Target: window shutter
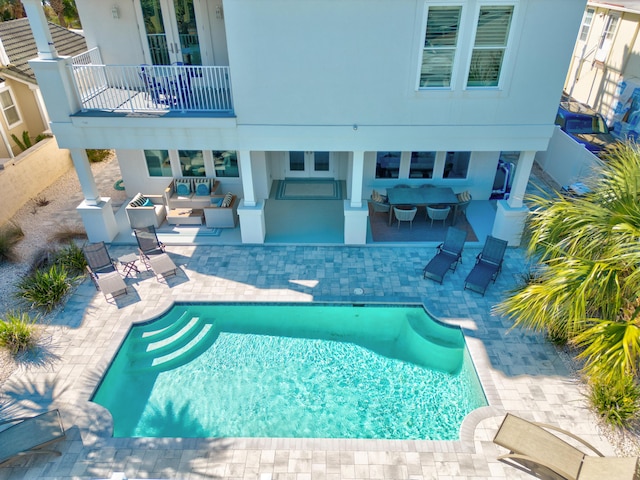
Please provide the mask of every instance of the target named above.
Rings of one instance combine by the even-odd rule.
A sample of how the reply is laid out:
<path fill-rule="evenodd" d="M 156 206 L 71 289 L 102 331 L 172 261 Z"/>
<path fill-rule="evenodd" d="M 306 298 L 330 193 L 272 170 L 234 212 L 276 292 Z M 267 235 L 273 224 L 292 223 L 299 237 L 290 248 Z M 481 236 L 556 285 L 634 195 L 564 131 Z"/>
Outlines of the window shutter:
<path fill-rule="evenodd" d="M 420 87 L 450 87 L 453 66 L 457 45 L 461 11 L 461 7 L 429 7 L 428 13 L 420 79 Z"/>

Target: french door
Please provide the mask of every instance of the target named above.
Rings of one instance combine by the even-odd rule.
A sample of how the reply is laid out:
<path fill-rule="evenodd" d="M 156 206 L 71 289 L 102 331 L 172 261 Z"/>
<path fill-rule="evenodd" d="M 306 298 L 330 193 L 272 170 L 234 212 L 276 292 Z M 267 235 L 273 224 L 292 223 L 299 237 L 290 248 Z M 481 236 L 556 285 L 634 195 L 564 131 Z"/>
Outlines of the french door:
<path fill-rule="evenodd" d="M 167 65 L 175 63 L 183 63 L 187 65 L 202 65 L 201 44 L 197 27 L 196 17 L 205 14 L 201 10 L 201 2 L 196 0 L 140 0 L 142 29 L 145 33 L 148 50 L 149 63 L 156 65 Z"/>
<path fill-rule="evenodd" d="M 290 151 L 285 174 L 288 177 L 333 177 L 334 173 L 333 164 L 330 152 L 298 151 Z"/>

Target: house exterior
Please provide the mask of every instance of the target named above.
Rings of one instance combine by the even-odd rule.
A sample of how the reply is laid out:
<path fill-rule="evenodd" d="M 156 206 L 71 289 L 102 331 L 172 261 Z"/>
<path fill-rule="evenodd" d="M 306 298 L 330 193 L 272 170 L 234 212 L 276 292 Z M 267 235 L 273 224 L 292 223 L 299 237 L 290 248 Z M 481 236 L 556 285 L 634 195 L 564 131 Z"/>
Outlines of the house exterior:
<path fill-rule="evenodd" d="M 85 148 L 115 148 L 127 193 L 161 193 L 173 178 L 198 175 L 220 179 L 223 189 L 241 197 L 238 213 L 243 244 L 265 242 L 265 208 L 273 181 L 286 178 L 331 178 L 345 181 L 344 244 L 366 244 L 369 197 L 373 189 L 384 190 L 397 184 L 447 186 L 458 192 L 469 191 L 475 200 L 489 200 L 501 154 L 515 154 L 517 166 L 509 198 L 498 202 L 492 233 L 517 246 L 527 212 L 522 200 L 536 151 L 545 150 L 553 131 L 557 104 L 585 4 L 584 0 L 381 0 L 373 2 L 362 0 L 190 0 L 76 1 L 90 51 L 86 57 L 64 58 L 51 46 L 40 0 L 22 0 L 38 42 L 38 58 L 29 62 L 38 78 L 51 120 L 51 127 L 61 146 L 70 149 L 86 200 L 79 207 L 91 241 L 114 239 L 116 226 L 109 198 L 99 191 L 89 169 Z"/>
<path fill-rule="evenodd" d="M 640 0 L 618 0 L 611 2 L 600 0 L 591 0 L 586 5 L 564 87 L 566 92 L 580 102 L 588 104 L 604 115 L 614 134 L 621 138 L 637 138 L 640 133 L 640 36 Z"/>
<path fill-rule="evenodd" d="M 13 134 L 22 142 L 23 132 L 27 131 L 31 140 L 49 130 L 49 118 L 33 71 L 27 62 L 39 54 L 27 17 L 15 20 L 0 22 L 0 77 L 3 81 L 0 85 L 0 105 L 2 112 L 0 119 L 0 158 L 11 158 L 23 151 L 12 138 Z M 76 55 L 87 50 L 86 42 L 82 36 L 49 22 L 48 27 L 57 50 L 63 55 Z"/>

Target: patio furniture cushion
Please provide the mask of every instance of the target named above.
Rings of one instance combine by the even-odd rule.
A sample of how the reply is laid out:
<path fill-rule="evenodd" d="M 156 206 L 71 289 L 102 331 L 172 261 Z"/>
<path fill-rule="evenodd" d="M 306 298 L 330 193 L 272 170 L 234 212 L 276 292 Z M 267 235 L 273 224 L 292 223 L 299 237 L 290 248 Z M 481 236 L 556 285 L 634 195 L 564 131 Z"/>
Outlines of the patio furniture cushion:
<path fill-rule="evenodd" d="M 464 203 L 462 202 L 467 202 L 471 200 L 471 195 L 468 190 L 463 192 L 459 193 L 458 192 L 457 197 L 459 202 Z"/>
<path fill-rule="evenodd" d="M 221 207 L 229 207 L 231 204 L 233 198 L 233 194 L 230 192 L 226 194 L 222 202 Z"/>
<path fill-rule="evenodd" d="M 375 190 L 373 190 L 371 195 L 371 199 L 375 202 L 382 203 L 384 203 L 388 200 L 378 192 Z"/>
<path fill-rule="evenodd" d="M 193 180 L 195 187 L 195 196 L 206 196 L 210 195 L 211 191 L 211 183 L 210 179 L 206 178 L 198 178 Z"/>
<path fill-rule="evenodd" d="M 191 180 L 189 179 L 176 179 L 175 181 L 176 189 L 176 193 L 180 196 L 187 196 L 191 194 Z"/>
<path fill-rule="evenodd" d="M 134 197 L 129 204 L 130 207 L 138 207 L 145 206 L 145 202 L 150 199 L 148 199 L 140 193 L 139 193 L 134 196 Z"/>

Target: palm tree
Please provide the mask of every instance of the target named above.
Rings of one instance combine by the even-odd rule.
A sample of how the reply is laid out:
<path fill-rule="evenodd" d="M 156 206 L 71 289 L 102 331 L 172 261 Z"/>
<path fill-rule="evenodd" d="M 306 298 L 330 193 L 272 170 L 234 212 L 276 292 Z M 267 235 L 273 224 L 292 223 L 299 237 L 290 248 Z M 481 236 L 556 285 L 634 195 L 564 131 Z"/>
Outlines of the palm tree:
<path fill-rule="evenodd" d="M 48 0 L 48 2 L 51 7 L 57 15 L 60 26 L 67 28 L 66 22 L 64 16 L 64 10 L 65 8 L 63 0 Z"/>
<path fill-rule="evenodd" d="M 640 148 L 634 143 L 622 143 L 610 150 L 605 161 L 594 173 L 589 194 L 578 198 L 569 198 L 558 194 L 553 197 L 533 196 L 527 198 L 533 208 L 527 224 L 528 245 L 527 254 L 540 264 L 528 282 L 512 291 L 509 297 L 496 307 L 496 311 L 514 320 L 515 325 L 547 333 L 553 338 L 564 340 L 580 348 L 579 357 L 585 361 L 584 371 L 595 382 L 619 382 L 627 376 L 636 375 L 640 353 Z"/>

